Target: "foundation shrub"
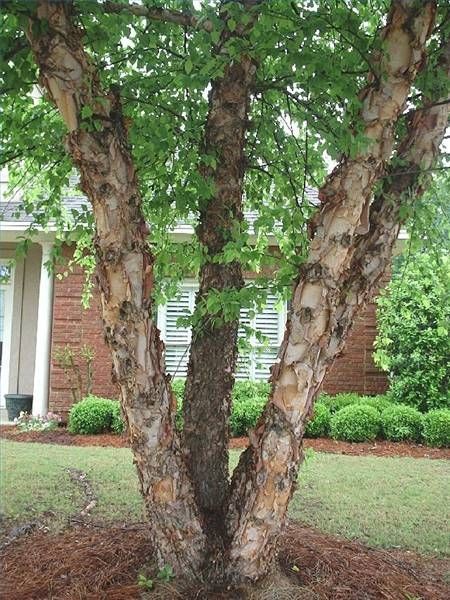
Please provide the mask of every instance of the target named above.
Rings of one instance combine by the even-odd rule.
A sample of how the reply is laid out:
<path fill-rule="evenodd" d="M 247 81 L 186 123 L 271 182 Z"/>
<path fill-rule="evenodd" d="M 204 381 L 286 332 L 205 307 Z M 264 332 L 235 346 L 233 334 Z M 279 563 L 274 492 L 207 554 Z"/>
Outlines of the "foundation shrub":
<path fill-rule="evenodd" d="M 90 395 L 73 405 L 69 413 L 68 429 L 71 433 L 80 434 L 96 434 L 111 431 L 115 414 L 117 415 L 118 402 L 113 400 Z"/>
<path fill-rule="evenodd" d="M 352 442 L 358 442 L 371 441 L 375 439 L 379 433 L 380 429 L 380 417 L 379 412 L 375 408 L 361 404 L 355 404 L 346 406 L 334 414 L 331 419 L 330 426 L 331 435 L 334 439 Z"/>
<path fill-rule="evenodd" d="M 426 445 L 438 447 L 450 447 L 450 409 L 437 409 L 429 412 L 423 417 L 423 435 Z"/>
<path fill-rule="evenodd" d="M 387 440 L 394 441 L 408 441 L 417 442 L 421 440 L 423 425 L 423 416 L 418 410 L 406 405 L 397 405 L 388 407 L 381 413 L 381 423 L 383 435 Z"/>
<path fill-rule="evenodd" d="M 326 405 L 316 401 L 314 408 L 313 415 L 306 427 L 305 436 L 313 438 L 322 437 L 327 437 L 330 432 L 331 413 L 329 409 Z"/>

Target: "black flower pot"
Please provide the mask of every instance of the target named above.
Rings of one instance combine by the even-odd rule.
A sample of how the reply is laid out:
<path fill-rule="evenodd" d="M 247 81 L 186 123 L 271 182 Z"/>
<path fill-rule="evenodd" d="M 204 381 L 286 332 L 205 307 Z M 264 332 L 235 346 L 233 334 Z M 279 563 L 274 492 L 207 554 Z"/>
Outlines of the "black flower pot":
<path fill-rule="evenodd" d="M 14 419 L 19 417 L 21 411 L 31 413 L 32 407 L 33 395 L 21 394 L 5 394 L 6 406 L 8 418 L 9 421 L 13 421 Z"/>

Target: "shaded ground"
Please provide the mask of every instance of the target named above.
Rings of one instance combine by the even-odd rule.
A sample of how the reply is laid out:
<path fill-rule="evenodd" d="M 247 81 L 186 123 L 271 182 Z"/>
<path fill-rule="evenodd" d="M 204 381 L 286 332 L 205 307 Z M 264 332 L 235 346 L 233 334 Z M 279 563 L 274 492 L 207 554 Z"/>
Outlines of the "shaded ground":
<path fill-rule="evenodd" d="M 204 600 L 292 600 L 298 599 L 331 600 L 411 600 L 420 598 L 424 600 L 445 600 L 450 594 L 443 573 L 450 568 L 450 561 L 420 557 L 408 552 L 392 552 L 371 549 L 357 542 L 345 541 L 296 524 L 291 524 L 283 536 L 277 562 L 276 573 L 253 590 L 241 589 L 218 594 L 205 590 L 201 585 L 187 587 L 177 580 L 169 584 L 160 584 L 147 598 L 173 600 L 178 598 Z M 129 600 L 142 597 L 142 589 L 137 584 L 138 574 L 144 572 L 148 577 L 152 577 L 152 567 L 144 560 L 151 561 L 152 553 L 145 526 L 92 526 L 82 525 L 54 535 L 39 529 L 12 542 L 0 554 L 2 569 L 0 596 L 12 600 L 66 599 L 81 598 L 88 600 Z"/>
<path fill-rule="evenodd" d="M 304 439 L 305 448 L 312 448 L 317 451 L 336 454 L 353 455 L 396 456 L 420 458 L 450 459 L 450 448 L 432 448 L 418 444 L 396 443 L 381 440 L 369 443 L 351 443 L 338 441 L 326 438 Z M 0 437 L 21 442 L 32 442 L 67 445 L 113 447 L 128 447 L 128 441 L 125 435 L 102 434 L 96 435 L 77 435 L 71 434 L 64 428 L 48 432 L 21 432 L 14 426 L 0 426 Z M 245 448 L 248 442 L 248 437 L 232 438 L 230 448 Z"/>

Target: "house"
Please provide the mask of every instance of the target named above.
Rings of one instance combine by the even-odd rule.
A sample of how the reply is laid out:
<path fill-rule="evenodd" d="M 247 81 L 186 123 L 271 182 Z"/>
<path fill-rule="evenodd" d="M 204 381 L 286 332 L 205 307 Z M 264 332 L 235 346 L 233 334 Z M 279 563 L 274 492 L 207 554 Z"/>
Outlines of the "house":
<path fill-rule="evenodd" d="M 12 200 L 0 202 L 0 387 L 1 391 L 0 408 L 4 408 L 4 394 L 9 393 L 33 394 L 33 414 L 44 414 L 49 410 L 66 416 L 73 401 L 67 378 L 62 370 L 55 362 L 55 351 L 67 345 L 76 349 L 86 344 L 94 349 L 93 393 L 107 397 L 117 397 L 118 391 L 111 377 L 111 359 L 103 338 L 98 297 L 94 296 L 88 309 L 83 308 L 81 303 L 84 275 L 79 267 L 62 279 L 49 274 L 45 265 L 50 257 L 56 234 L 51 228 L 36 232 L 26 256 L 11 264 L 18 243 L 32 222 L 31 217 L 23 212 L 21 202 Z M 372 360 L 373 343 L 376 333 L 375 308 L 371 302 L 355 323 L 344 353 L 336 360 L 323 385 L 323 389 L 330 393 L 353 391 L 366 394 L 382 393 L 387 387 L 386 375 L 378 370 Z M 197 282 L 191 280 L 184 283 L 178 297 L 158 308 L 158 323 L 166 348 L 166 363 L 168 372 L 175 376 L 183 376 L 186 371 L 190 333 L 188 329 L 177 326 L 177 318 L 193 309 Z M 283 335 L 286 308 L 277 306 L 276 298 L 269 295 L 266 307 L 249 323 L 268 337 L 268 345 L 260 346 L 255 340 L 246 356 L 240 358 L 237 378 L 266 379 Z M 185 239 L 194 232 L 191 226 L 181 223 L 172 232 L 174 239 Z M 67 210 L 80 209 L 85 199 L 79 196 L 64 199 Z M 67 244 L 62 247 L 62 254 L 69 260 L 74 248 Z"/>

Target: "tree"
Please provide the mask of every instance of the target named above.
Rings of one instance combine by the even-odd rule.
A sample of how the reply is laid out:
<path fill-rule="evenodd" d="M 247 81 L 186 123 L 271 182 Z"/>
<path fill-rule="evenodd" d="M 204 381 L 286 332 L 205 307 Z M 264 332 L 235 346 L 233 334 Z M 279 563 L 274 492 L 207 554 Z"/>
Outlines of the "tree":
<path fill-rule="evenodd" d="M 269 1 L 224 2 L 183 13 L 175 0 L 168 9 L 145 3 L 5 1 L 3 45 L 7 59 L 1 71 L 8 112 L 4 142 L 6 160 L 39 175 L 45 193 L 41 213 L 56 216 L 61 185 L 74 163 L 81 175 L 81 187 L 91 201 L 95 226 L 94 245 L 106 340 L 110 347 L 154 544 L 161 564 L 170 563 L 178 574 L 234 583 L 258 579 L 267 572 L 295 484 L 304 429 L 323 376 L 343 346 L 355 314 L 375 286 L 388 263 L 405 211 L 426 186 L 426 175 L 436 159 L 448 120 L 449 24 L 444 2 L 436 17 L 435 1 L 393 0 L 382 28 L 373 8 L 384 9 L 384 2 L 344 4 L 328 0 L 310 4 Z M 272 370 L 269 402 L 229 483 L 227 475 L 227 423 L 236 357 L 237 321 L 241 305 L 254 306 L 259 288 L 244 285 L 242 272 L 249 265 L 260 268 L 276 260 L 262 238 L 281 220 L 280 248 L 283 259 L 274 286 L 293 285 L 292 307 L 279 357 Z M 164 368 L 163 347 L 152 316 L 155 281 L 164 273 L 170 248 L 166 232 L 174 218 L 198 214 L 197 241 L 177 256 L 179 264 L 200 272 L 200 290 L 192 320 L 195 334 L 190 357 L 185 403 L 186 434 L 181 441 L 174 427 L 176 404 Z M 308 226 L 310 243 L 305 238 L 308 211 L 305 188 L 325 174 L 324 150 L 339 162 L 319 190 L 321 205 Z M 260 212 L 256 242 L 251 240 L 242 215 L 244 198 Z M 28 92 L 35 79 L 37 65 L 40 84 L 54 109 L 34 100 Z M 68 133 L 64 142 L 70 161 L 62 156 L 62 120 Z M 38 135 L 43 125 L 54 127 L 55 137 Z M 58 157 L 52 169 L 41 169 L 51 161 L 51 151 Z M 24 119 L 31 135 L 23 136 Z M 431 68 L 424 69 L 427 51 Z M 147 220 L 154 226 L 149 238 Z"/>

